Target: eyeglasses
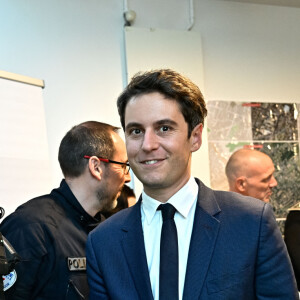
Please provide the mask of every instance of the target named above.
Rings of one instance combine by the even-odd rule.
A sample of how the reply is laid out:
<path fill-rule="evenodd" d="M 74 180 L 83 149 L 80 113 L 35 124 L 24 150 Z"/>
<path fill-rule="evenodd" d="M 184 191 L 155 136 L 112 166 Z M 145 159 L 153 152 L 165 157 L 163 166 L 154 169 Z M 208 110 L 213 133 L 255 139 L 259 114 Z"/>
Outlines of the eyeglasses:
<path fill-rule="evenodd" d="M 115 164 L 122 165 L 124 171 L 124 175 L 127 175 L 128 174 L 130 170 L 130 166 L 128 162 L 124 163 L 125 162 L 120 162 L 112 160 L 99 157 L 96 156 L 99 160 L 107 163 L 111 163 Z M 88 159 L 92 157 L 93 156 L 84 155 L 84 158 Z"/>

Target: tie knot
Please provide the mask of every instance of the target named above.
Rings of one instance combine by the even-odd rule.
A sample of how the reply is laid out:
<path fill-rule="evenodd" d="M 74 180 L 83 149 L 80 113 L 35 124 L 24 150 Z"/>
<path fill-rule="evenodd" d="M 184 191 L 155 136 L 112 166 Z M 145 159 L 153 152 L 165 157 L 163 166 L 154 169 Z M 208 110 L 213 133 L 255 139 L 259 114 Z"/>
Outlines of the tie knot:
<path fill-rule="evenodd" d="M 168 203 L 164 204 L 159 205 L 158 210 L 160 210 L 162 211 L 162 215 L 163 221 L 170 220 L 168 219 L 173 219 L 174 217 L 175 211 L 176 213 L 176 208 L 172 205 Z"/>

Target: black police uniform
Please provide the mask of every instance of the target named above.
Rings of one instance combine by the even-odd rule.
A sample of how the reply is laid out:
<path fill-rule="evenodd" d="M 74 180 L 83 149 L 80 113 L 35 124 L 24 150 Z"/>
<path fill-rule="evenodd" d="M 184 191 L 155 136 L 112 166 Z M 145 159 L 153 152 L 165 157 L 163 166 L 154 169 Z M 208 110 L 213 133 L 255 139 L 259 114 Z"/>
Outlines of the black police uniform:
<path fill-rule="evenodd" d="M 100 223 L 101 219 L 101 214 L 96 218 L 91 217 L 82 207 L 71 191 L 64 179 L 59 188 L 54 190 L 49 194 L 33 199 L 18 207 L 16 211 L 7 217 L 0 225 L 0 230 L 21 257 L 21 262 L 16 266 L 17 280 L 13 286 L 5 292 L 5 296 L 7 300 L 25 300 L 29 299 L 36 300 L 67 300 L 88 299 L 88 288 L 86 274 L 85 246 L 88 233 Z"/>

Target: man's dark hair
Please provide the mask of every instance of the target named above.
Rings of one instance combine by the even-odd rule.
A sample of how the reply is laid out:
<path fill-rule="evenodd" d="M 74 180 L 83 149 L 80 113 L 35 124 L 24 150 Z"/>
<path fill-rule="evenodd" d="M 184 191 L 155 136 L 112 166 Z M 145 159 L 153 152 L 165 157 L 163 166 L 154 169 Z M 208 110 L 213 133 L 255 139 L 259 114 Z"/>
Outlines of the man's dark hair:
<path fill-rule="evenodd" d="M 113 156 L 115 149 L 111 134 L 113 132 L 117 132 L 119 128 L 104 123 L 93 121 L 88 121 L 75 126 L 65 135 L 60 144 L 58 158 L 61 169 L 65 177 L 78 177 L 83 173 L 85 168 L 88 163 L 88 159 L 84 159 L 84 155 L 101 157 L 111 159 Z"/>
<path fill-rule="evenodd" d="M 158 70 L 155 70 L 143 73 L 137 73 L 119 97 L 118 96 L 117 104 L 121 122 L 123 129 L 125 129 L 125 114 L 126 106 L 132 97 L 134 97 L 155 92 L 159 92 L 167 98 L 169 99 L 173 99 L 178 103 L 185 120 L 188 125 L 188 137 L 190 137 L 192 130 L 200 123 L 204 124 L 204 118 L 206 117 L 207 113 L 206 105 L 202 94 L 199 88 L 192 81 L 180 74 L 170 69 L 162 69 Z"/>

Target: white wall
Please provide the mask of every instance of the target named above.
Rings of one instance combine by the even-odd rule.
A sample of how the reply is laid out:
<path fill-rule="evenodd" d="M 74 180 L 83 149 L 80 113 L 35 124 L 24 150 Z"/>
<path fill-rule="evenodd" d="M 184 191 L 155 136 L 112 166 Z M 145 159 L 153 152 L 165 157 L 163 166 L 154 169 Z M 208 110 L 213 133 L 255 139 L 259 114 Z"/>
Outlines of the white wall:
<path fill-rule="evenodd" d="M 300 25 L 300 9 L 264 5 L 217 1 L 207 1 L 201 5 L 197 6 L 197 15 L 200 21 L 195 26 L 195 30 L 199 30 L 203 33 L 205 82 L 205 92 L 208 99 L 271 101 L 275 102 L 286 101 L 300 101 L 299 81 L 300 77 L 300 38 L 298 29 Z"/>
<path fill-rule="evenodd" d="M 115 106 L 115 99 L 122 89 L 122 67 L 121 63 L 122 53 L 123 2 L 116 0 L 53 0 L 49 1 L 41 0 L 12 0 L 8 1 L 0 0 L 0 69 L 45 80 L 44 99 L 45 103 L 46 119 L 53 173 L 53 185 L 58 185 L 62 176 L 57 159 L 57 155 L 59 144 L 64 134 L 74 125 L 87 120 L 99 120 L 119 125 L 119 120 Z"/>
<path fill-rule="evenodd" d="M 202 36 L 203 48 L 205 93 L 206 99 L 239 100 L 259 100 L 282 101 L 300 99 L 300 91 L 298 81 L 300 77 L 300 37 L 299 33 L 300 19 L 300 8 L 295 8 L 213 0 L 200 0 L 194 1 L 195 13 L 195 22 L 192 31 L 199 31 Z M 137 12 L 137 18 L 134 26 L 147 27 L 161 27 L 171 29 L 186 29 L 189 24 L 189 1 L 165 1 L 163 6 L 160 0 L 145 1 L 135 0 L 129 0 L 130 7 Z"/>
<path fill-rule="evenodd" d="M 119 0 L 0 0 L 0 69 L 45 80 L 44 98 L 54 185 L 58 185 L 61 175 L 57 161 L 58 146 L 62 137 L 70 127 L 85 120 L 94 119 L 120 125 L 114 101 L 123 88 L 123 1 Z M 261 101 L 300 101 L 300 91 L 298 81 L 300 77 L 300 37 L 298 33 L 300 26 L 300 9 L 225 1 L 211 0 L 195 0 L 195 23 L 192 30 L 200 32 L 202 37 L 205 93 L 206 99 Z M 181 30 L 189 27 L 189 0 L 128 0 L 128 7 L 136 11 L 137 17 L 134 26 Z"/>

